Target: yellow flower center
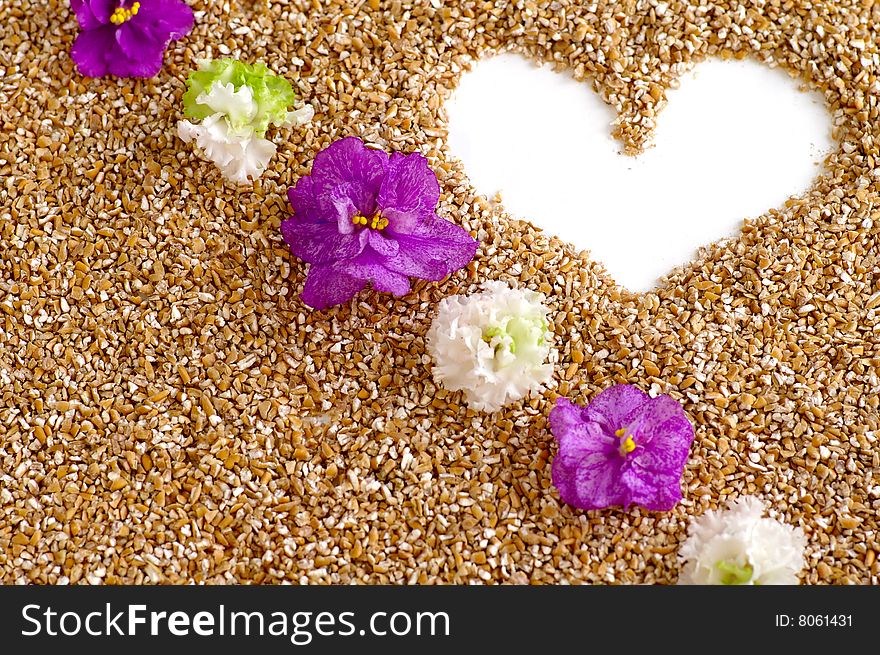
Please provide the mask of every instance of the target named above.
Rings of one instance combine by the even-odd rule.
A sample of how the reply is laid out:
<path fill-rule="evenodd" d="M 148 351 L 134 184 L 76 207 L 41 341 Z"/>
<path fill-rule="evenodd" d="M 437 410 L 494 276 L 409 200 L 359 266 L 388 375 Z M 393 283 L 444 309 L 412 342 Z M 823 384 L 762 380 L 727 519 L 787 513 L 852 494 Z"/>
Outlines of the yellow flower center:
<path fill-rule="evenodd" d="M 635 450 L 636 446 L 632 435 L 626 435 L 626 428 L 621 428 L 614 433 L 621 441 L 619 449 L 622 456 L 625 456 Z"/>
<path fill-rule="evenodd" d="M 352 219 L 352 223 L 356 225 L 368 226 L 372 229 L 382 231 L 389 223 L 388 219 L 387 219 L 378 212 L 370 219 L 360 214 L 356 214 Z"/>
<path fill-rule="evenodd" d="M 131 8 L 117 7 L 110 18 L 111 23 L 117 25 L 121 25 L 129 20 L 134 16 L 138 14 L 140 6 L 140 2 L 134 2 Z"/>

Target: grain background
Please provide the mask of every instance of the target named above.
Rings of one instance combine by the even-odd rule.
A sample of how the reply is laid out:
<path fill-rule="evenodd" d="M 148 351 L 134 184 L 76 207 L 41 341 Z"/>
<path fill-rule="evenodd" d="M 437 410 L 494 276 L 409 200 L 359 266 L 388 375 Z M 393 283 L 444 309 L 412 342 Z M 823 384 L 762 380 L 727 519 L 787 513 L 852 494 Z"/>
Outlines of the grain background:
<path fill-rule="evenodd" d="M 356 582 L 486 583 L 675 582 L 676 554 L 689 518 L 745 492 L 766 498 L 777 517 L 802 526 L 809 538 L 805 583 L 878 583 L 880 292 L 878 205 L 878 83 L 880 9 L 871 2 L 605 2 L 193 1 L 197 24 L 192 34 L 170 46 L 161 75 L 151 80 L 82 78 L 67 55 L 78 28 L 66 0 L 0 1 L 0 482 L 0 580 L 7 583 Z M 739 237 L 709 246 L 652 292 L 635 296 L 616 286 L 598 262 L 505 213 L 500 203 L 478 197 L 446 147 L 444 101 L 474 58 L 511 49 L 571 71 L 618 109 L 617 135 L 631 153 L 647 145 L 668 89 L 684 71 L 708 56 L 750 57 L 785 68 L 827 99 L 838 145 L 809 192 L 745 224 Z M 442 183 L 441 215 L 469 229 L 483 243 L 472 266 L 439 284 L 420 283 L 402 300 L 366 291 L 346 306 L 313 313 L 298 300 L 306 268 L 284 247 L 277 227 L 288 211 L 285 193 L 331 140 L 353 134 L 387 150 L 422 151 Z M 555 447 L 545 419 L 558 393 L 584 401 L 613 382 L 627 382 L 680 399 L 697 428 L 681 504 L 669 514 L 612 510 L 586 513 L 561 505 L 549 475 Z M 549 390 L 491 416 L 468 411 L 459 395 L 434 386 L 423 338 L 439 298 L 476 289 L 483 279 L 513 280 L 547 294 L 560 362 Z M 280 150 L 259 183 L 235 189 L 175 137 L 185 79 L 198 58 L 228 55 L 265 63 L 288 78 L 317 115 L 306 129 L 270 131 Z"/>

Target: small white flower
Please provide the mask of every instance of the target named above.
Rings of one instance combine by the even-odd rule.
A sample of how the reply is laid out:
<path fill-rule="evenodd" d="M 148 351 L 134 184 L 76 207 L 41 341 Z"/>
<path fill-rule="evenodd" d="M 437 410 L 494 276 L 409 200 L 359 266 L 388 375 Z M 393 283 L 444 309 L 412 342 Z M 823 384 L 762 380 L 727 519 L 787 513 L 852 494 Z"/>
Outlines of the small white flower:
<path fill-rule="evenodd" d="M 218 166 L 227 180 L 241 184 L 246 183 L 249 178 L 256 180 L 265 170 L 271 157 L 275 154 L 276 148 L 272 141 L 254 136 L 242 139 L 229 134 L 229 124 L 223 114 L 218 113 L 204 119 L 198 125 L 186 120 L 181 121 L 178 126 L 178 134 L 183 141 L 188 143 L 193 140 L 204 155 Z"/>
<path fill-rule="evenodd" d="M 548 329 L 547 308 L 542 304 L 543 295 L 530 290 L 513 289 L 501 282 L 486 282 L 482 292 L 466 296 L 452 296 L 441 301 L 438 312 L 427 335 L 427 347 L 434 361 L 433 375 L 436 381 L 449 390 L 463 390 L 468 404 L 477 410 L 493 412 L 541 387 L 551 379 L 553 368 L 548 359 L 552 337 Z"/>
<path fill-rule="evenodd" d="M 797 574 L 803 568 L 806 537 L 801 529 L 764 516 L 766 507 L 758 498 L 745 496 L 730 504 L 726 510 L 711 511 L 693 519 L 688 529 L 688 536 L 681 548 L 679 556 L 684 564 L 679 583 L 684 584 L 750 584 L 755 585 L 798 584 Z"/>

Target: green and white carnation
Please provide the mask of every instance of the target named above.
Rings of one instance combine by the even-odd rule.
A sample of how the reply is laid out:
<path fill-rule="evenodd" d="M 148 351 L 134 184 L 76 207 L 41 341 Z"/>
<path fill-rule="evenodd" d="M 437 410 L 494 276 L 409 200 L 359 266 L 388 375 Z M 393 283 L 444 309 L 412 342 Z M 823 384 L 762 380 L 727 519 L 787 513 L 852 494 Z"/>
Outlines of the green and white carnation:
<path fill-rule="evenodd" d="M 249 179 L 256 180 L 265 170 L 277 147 L 264 136 L 270 127 L 299 126 L 310 121 L 314 113 L 308 104 L 295 111 L 289 109 L 294 106 L 295 95 L 292 87 L 286 79 L 273 73 L 262 63 L 251 65 L 228 58 L 214 61 L 202 61 L 199 70 L 192 72 L 187 81 L 188 89 L 183 98 L 185 113 L 189 120 L 180 121 L 177 134 L 187 143 L 194 141 L 205 156 L 219 167 L 227 180 L 238 183 L 246 183 Z"/>

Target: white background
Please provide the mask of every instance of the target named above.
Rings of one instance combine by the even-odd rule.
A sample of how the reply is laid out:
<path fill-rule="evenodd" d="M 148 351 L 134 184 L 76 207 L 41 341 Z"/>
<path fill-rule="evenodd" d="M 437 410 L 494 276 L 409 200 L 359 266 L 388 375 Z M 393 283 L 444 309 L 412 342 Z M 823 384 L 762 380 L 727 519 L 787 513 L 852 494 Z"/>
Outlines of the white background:
<path fill-rule="evenodd" d="M 669 103 L 658 115 L 653 147 L 637 157 L 621 155 L 621 144 L 610 136 L 615 113 L 592 89 L 589 82 L 580 82 L 514 55 L 502 55 L 479 62 L 464 76 L 449 105 L 451 152 L 463 161 L 469 177 L 479 191 L 490 197 L 500 190 L 504 207 L 512 214 L 591 252 L 617 282 L 635 292 L 654 288 L 658 278 L 693 258 L 698 247 L 738 233 L 744 218 L 755 217 L 804 191 L 821 169 L 821 161 L 832 147 L 831 118 L 819 94 L 799 91 L 799 83 L 784 72 L 750 61 L 706 61 L 682 79 L 680 88 L 668 92 Z"/>

